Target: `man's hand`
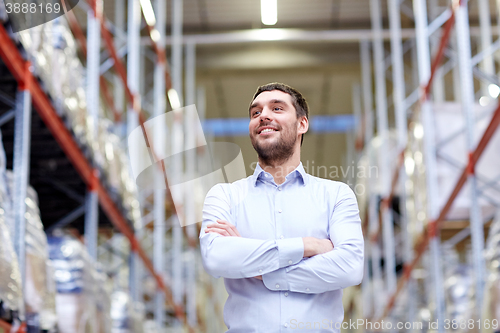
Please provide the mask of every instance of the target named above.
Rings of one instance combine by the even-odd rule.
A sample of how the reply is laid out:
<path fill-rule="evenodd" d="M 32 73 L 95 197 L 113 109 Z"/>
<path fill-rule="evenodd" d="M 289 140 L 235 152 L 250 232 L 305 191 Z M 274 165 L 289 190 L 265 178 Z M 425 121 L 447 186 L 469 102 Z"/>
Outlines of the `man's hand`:
<path fill-rule="evenodd" d="M 208 224 L 205 230 L 205 233 L 216 233 L 222 236 L 226 236 L 241 237 L 241 236 L 235 226 L 226 221 L 222 220 L 217 220 L 218 223 L 216 223 Z"/>
<path fill-rule="evenodd" d="M 333 250 L 333 243 L 328 239 L 320 239 L 313 237 L 304 237 L 302 238 L 304 245 L 304 253 L 303 258 L 310 257 L 317 255 L 325 253 Z"/>

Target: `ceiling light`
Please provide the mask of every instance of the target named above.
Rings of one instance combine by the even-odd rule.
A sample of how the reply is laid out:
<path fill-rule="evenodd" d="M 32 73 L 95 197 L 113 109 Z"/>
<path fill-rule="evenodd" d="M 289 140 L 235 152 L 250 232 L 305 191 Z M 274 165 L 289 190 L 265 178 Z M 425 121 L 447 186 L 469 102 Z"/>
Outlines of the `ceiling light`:
<path fill-rule="evenodd" d="M 416 124 L 414 128 L 414 137 L 417 139 L 422 139 L 424 134 L 424 130 L 422 125 L 420 124 Z"/>
<path fill-rule="evenodd" d="M 415 162 L 412 157 L 409 157 L 405 158 L 405 164 L 404 162 L 406 173 L 409 175 L 413 175 L 415 167 Z"/>
<path fill-rule="evenodd" d="M 264 25 L 275 25 L 277 22 L 277 0 L 261 0 L 261 20 Z"/>
<path fill-rule="evenodd" d="M 178 109 L 182 107 L 181 106 L 180 100 L 178 94 L 175 89 L 170 89 L 168 92 L 168 96 L 172 110 Z"/>
<path fill-rule="evenodd" d="M 261 41 L 265 41 L 284 40 L 287 36 L 287 31 L 283 29 L 271 28 L 268 28 L 264 29 L 253 29 L 251 32 L 251 37 L 255 40 Z"/>
<path fill-rule="evenodd" d="M 479 100 L 479 104 L 482 106 L 487 106 L 489 104 L 490 98 L 487 96 L 482 96 Z"/>
<path fill-rule="evenodd" d="M 140 4 L 147 24 L 150 26 L 154 26 L 156 23 L 155 15 L 150 0 L 140 0 Z"/>
<path fill-rule="evenodd" d="M 151 39 L 155 42 L 158 42 L 160 39 L 160 35 L 159 31 L 155 28 L 151 30 L 150 35 Z"/>
<path fill-rule="evenodd" d="M 488 91 L 491 97 L 496 98 L 499 96 L 500 92 L 500 87 L 498 85 L 494 84 L 490 84 L 488 87 Z"/>

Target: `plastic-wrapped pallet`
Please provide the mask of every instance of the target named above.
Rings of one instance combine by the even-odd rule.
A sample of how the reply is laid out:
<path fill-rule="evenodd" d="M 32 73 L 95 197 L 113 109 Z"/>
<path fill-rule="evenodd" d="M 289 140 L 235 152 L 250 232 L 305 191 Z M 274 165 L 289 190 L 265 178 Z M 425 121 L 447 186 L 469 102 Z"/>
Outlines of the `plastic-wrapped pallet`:
<path fill-rule="evenodd" d="M 67 116 L 71 127 L 80 143 L 84 144 L 88 143 L 86 107 L 84 84 L 85 70 L 78 58 L 75 40 L 64 17 L 59 17 L 44 24 L 20 32 L 20 41 L 31 56 L 34 67 L 35 74 L 41 78 L 47 91 L 51 96 L 59 113 Z"/>
<path fill-rule="evenodd" d="M 483 318 L 491 323 L 490 327 L 485 327 L 483 332 L 487 333 L 494 332 L 500 332 L 500 208 L 496 213 L 496 214 L 492 224 L 491 224 L 489 233 L 485 248 L 485 255 L 487 271 L 487 282 L 485 288 L 485 296 L 483 309 L 484 313 Z"/>
<path fill-rule="evenodd" d="M 82 243 L 71 236 L 59 233 L 49 236 L 49 254 L 55 270 L 56 288 L 57 288 L 56 303 L 59 332 L 64 333 L 95 332 L 105 332 L 110 327 L 109 308 L 109 294 L 106 289 L 106 277 L 101 273 L 97 272 Z"/>
<path fill-rule="evenodd" d="M 64 17 L 59 17 L 49 22 L 20 33 L 20 41 L 31 56 L 33 62 L 35 74 L 41 78 L 59 113 L 67 117 L 68 122 L 78 141 L 88 152 L 99 169 L 104 172 L 106 179 L 110 181 L 108 185 L 112 193 L 116 193 L 122 198 L 116 198 L 118 202 L 124 202 L 123 206 L 127 212 L 126 217 L 133 221 L 138 221 L 140 217 L 135 183 L 128 171 L 128 163 L 124 148 L 120 140 L 113 132 L 112 123 L 104 117 L 104 112 L 100 108 L 98 139 L 94 140 L 89 129 L 94 127 L 89 116 L 87 118 L 85 84 L 84 86 L 85 69 L 78 58 L 75 40 Z"/>
<path fill-rule="evenodd" d="M 119 137 L 113 133 L 113 125 L 109 119 L 101 119 L 99 123 L 99 147 L 103 150 L 100 154 L 105 161 L 102 162 L 104 174 L 106 178 L 109 191 L 116 196 L 123 196 L 124 187 L 121 178 L 121 172 L 123 168 L 128 166 L 122 164 L 121 156 L 125 154 L 121 146 Z"/>
<path fill-rule="evenodd" d="M 5 222 L 6 217 L 4 203 L 9 200 L 9 199 L 4 196 L 4 192 L 0 190 L 0 300 L 7 309 L 17 311 L 21 309 L 22 305 L 22 295 L 21 278 L 19 268 L 18 260 L 11 241 L 11 237 L 9 228 Z"/>
<path fill-rule="evenodd" d="M 6 161 L 5 152 L 1 143 L 1 131 L 0 133 L 0 300 L 5 308 L 9 310 L 16 311 L 22 310 L 23 297 L 22 292 L 21 278 L 17 256 L 14 250 L 12 237 L 14 229 L 13 216 L 11 206 L 11 200 L 7 186 L 6 177 Z"/>
<path fill-rule="evenodd" d="M 122 291 L 116 291 L 112 293 L 111 302 L 112 333 L 143 333 L 144 317 L 141 315 L 143 311 L 137 311 L 134 306 L 133 302 L 128 294 Z"/>
<path fill-rule="evenodd" d="M 56 326 L 55 292 L 53 277 L 53 273 L 50 262 L 48 258 L 48 251 L 47 238 L 40 217 L 40 212 L 38 206 L 38 200 L 36 192 L 32 187 L 28 187 L 27 191 L 25 216 L 26 220 L 26 284 L 24 288 L 25 293 L 26 315 L 29 326 L 38 327 L 44 330 L 52 329 Z M 13 185 L 13 175 L 12 171 L 8 170 L 5 175 L 9 197 L 12 201 Z"/>
<path fill-rule="evenodd" d="M 460 327 L 460 323 L 467 322 L 473 318 L 474 302 L 474 290 L 473 286 L 474 282 L 473 272 L 470 264 L 460 263 L 458 255 L 454 249 L 450 248 L 444 248 L 443 257 L 447 258 L 444 269 L 445 279 L 445 288 L 446 306 L 447 314 L 446 318 L 453 322 L 459 323 L 459 327 L 453 332 L 461 333 L 470 332 L 468 328 L 464 329 Z"/>
<path fill-rule="evenodd" d="M 99 267 L 94 273 L 94 280 L 97 287 L 95 298 L 96 302 L 96 320 L 97 326 L 96 333 L 107 333 L 111 331 L 112 322 L 111 321 L 111 299 L 110 292 L 108 288 L 108 280 L 106 275 L 103 271 L 103 269 Z"/>

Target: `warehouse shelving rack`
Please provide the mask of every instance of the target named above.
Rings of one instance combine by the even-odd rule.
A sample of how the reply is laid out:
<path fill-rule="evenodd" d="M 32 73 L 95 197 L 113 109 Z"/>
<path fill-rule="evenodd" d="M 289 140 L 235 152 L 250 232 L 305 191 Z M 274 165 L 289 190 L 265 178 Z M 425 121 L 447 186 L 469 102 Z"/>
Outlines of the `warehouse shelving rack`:
<path fill-rule="evenodd" d="M 407 283 L 410 294 L 407 321 L 414 322 L 416 293 L 412 271 L 430 246 L 431 273 L 434 286 L 435 310 L 434 319 L 438 319 L 441 324 L 438 331 L 442 333 L 445 312 L 443 280 L 440 264 L 440 230 L 445 224 L 447 214 L 463 186 L 468 182 L 471 187 L 470 229 L 462 229 L 453 240 L 454 244 L 471 234 L 475 281 L 475 289 L 482 291 L 484 287 L 484 260 L 482 256 L 484 245 L 483 222 L 478 201 L 479 194 L 477 182 L 488 183 L 476 176 L 475 167 L 485 148 L 500 123 L 500 105 L 495 109 L 488 126 L 477 145 L 473 146 L 474 116 L 474 92 L 473 75 L 483 82 L 498 84 L 494 71 L 492 55 L 499 47 L 498 41 L 493 44 L 488 1 L 479 0 L 481 40 L 481 52 L 471 57 L 469 18 L 466 1 L 454 1 L 452 5 L 434 17 L 434 21 L 428 24 L 426 2 L 422 0 L 413 0 L 413 11 L 404 1 L 390 0 L 388 4 L 389 21 L 391 37 L 392 95 L 397 128 L 398 165 L 390 180 L 386 175 L 391 170 L 382 162 L 380 166 L 385 185 L 378 212 L 376 197 L 372 195 L 369 200 L 369 223 L 364 225 L 367 248 L 366 255 L 371 257 L 373 285 L 371 291 L 368 276 L 362 286 L 364 302 L 368 306 L 363 309 L 365 319 L 388 320 L 398 297 Z M 450 196 L 439 212 L 437 201 L 436 157 L 442 157 L 432 141 L 433 133 L 432 108 L 430 97 L 432 90 L 435 100 L 442 101 L 443 95 L 439 88 L 443 83 L 443 77 L 454 68 L 461 78 L 453 77 L 459 88 L 454 91 L 459 93 L 466 125 L 464 129 L 469 152 L 467 165 L 459 166 L 461 174 Z M 413 107 L 413 120 L 420 116 L 424 130 L 424 156 L 426 163 L 427 210 L 428 222 L 413 247 L 408 232 L 408 218 L 405 213 L 407 202 L 405 184 L 408 177 L 404 165 L 406 152 L 411 151 L 407 141 L 407 112 Z M 386 119 L 388 110 L 386 100 L 384 67 L 388 60 L 384 59 L 380 7 L 379 0 L 371 0 L 372 19 L 374 36 L 373 41 L 377 121 L 377 134 L 383 138 L 387 135 Z M 415 23 L 415 51 L 414 74 L 418 75 L 419 87 L 406 97 L 405 86 L 402 33 L 400 13 L 404 5 L 405 13 L 411 12 Z M 363 91 L 364 130 L 365 144 L 370 143 L 373 136 L 372 93 L 369 43 L 368 39 L 360 44 Z M 396 283 L 394 232 L 390 214 L 395 214 L 391 207 L 396 188 L 400 189 L 400 208 L 401 232 L 399 236 L 403 243 L 403 266 L 402 275 Z M 442 26 L 440 41 L 434 45 L 435 58 L 431 65 L 429 45 L 432 35 Z M 457 29 L 457 52 L 447 49 L 454 24 Z M 475 319 L 481 319 L 482 292 L 476 292 L 475 298 L 476 306 Z M 383 280 L 380 265 L 382 257 L 385 264 L 385 287 L 381 284 Z M 386 299 L 377 296 L 381 289 L 391 296 Z M 380 251 L 380 233 L 385 250 Z M 445 55 L 451 58 L 441 67 Z M 383 161 L 387 154 L 378 157 Z M 499 203 L 489 198 L 497 207 Z M 481 69 L 474 67 L 481 62 Z M 480 87 L 484 92 L 484 83 Z"/>
<path fill-rule="evenodd" d="M 29 163 L 26 158 L 29 154 L 29 130 L 31 107 L 31 99 L 36 110 L 88 188 L 87 201 L 94 202 L 86 205 L 90 208 L 86 215 L 92 218 L 86 218 L 85 236 L 91 255 L 96 259 L 97 237 L 97 200 L 113 225 L 129 240 L 132 250 L 143 263 L 156 282 L 159 288 L 174 307 L 175 314 L 182 323 L 186 321 L 182 306 L 173 302 L 170 290 L 163 281 L 162 272 L 164 225 L 163 209 L 165 192 L 159 190 L 155 199 L 155 264 L 151 262 L 133 230 L 109 195 L 104 185 L 99 180 L 91 161 L 77 144 L 52 105 L 50 99 L 30 71 L 30 64 L 21 56 L 22 51 L 16 46 L 3 25 L 0 29 L 0 55 L 21 88 L 22 93 L 18 99 L 16 119 L 16 127 L 24 126 L 23 131 L 16 131 L 16 140 L 23 139 L 23 143 L 14 154 L 16 162 L 14 167 L 15 173 L 22 176 L 16 186 L 22 191 L 18 197 L 22 197 L 26 190 Z M 98 102 L 99 83 L 103 83 L 102 88 L 104 100 L 113 113 L 115 120 L 120 120 L 121 116 L 113 104 L 102 76 L 98 76 L 97 82 L 93 81 L 99 68 L 99 53 L 100 49 L 99 30 L 100 30 L 119 76 L 124 84 L 126 95 L 130 105 L 130 111 L 137 113 L 136 119 L 143 127 L 144 117 L 141 112 L 138 94 L 129 87 L 133 83 L 137 90 L 136 78 L 128 76 L 115 48 L 112 36 L 105 23 L 105 19 L 98 14 L 89 18 L 89 26 L 94 25 L 88 34 L 90 41 L 86 43 L 85 38 L 72 12 L 68 13 L 70 24 L 84 51 L 90 58 L 87 68 L 88 81 L 96 87 L 97 94 L 86 99 L 92 103 L 96 111 L 99 107 Z M 166 86 L 167 90 L 171 87 L 164 51 L 153 40 L 153 45 L 158 61 L 155 77 L 155 85 Z M 164 88 L 157 91 L 155 98 L 157 114 L 165 113 L 165 106 L 162 100 L 166 95 Z M 164 304 L 163 297 L 157 297 L 157 316 L 162 319 Z M 101 13 L 103 3 L 95 2 L 90 4 L 90 12 Z M 22 242 L 16 242 L 18 252 L 22 250 Z M 157 22 L 161 25 L 165 18 L 160 15 Z M 138 9 L 138 1 L 131 1 L 132 6 Z M 135 31 L 139 34 L 139 25 L 135 21 Z M 139 66 L 135 63 L 131 64 L 129 51 L 129 67 Z M 19 257 L 22 265 L 24 256 L 21 251 Z M 156 27 L 148 25 L 150 34 Z M 8 327 L 8 323 L 0 322 L 3 326 Z M 164 6 L 160 0 L 157 6 Z M 71 219 L 65 219 L 65 223 L 71 222 Z M 159 325 L 163 324 L 162 320 L 158 319 Z M 165 7 L 159 13 L 165 13 Z M 19 212 L 16 216 L 25 216 Z M 24 239 L 20 235 L 15 239 Z M 128 125 L 133 129 L 135 124 Z M 15 172 L 23 169 L 23 172 Z M 136 286 L 140 284 L 136 280 Z"/>

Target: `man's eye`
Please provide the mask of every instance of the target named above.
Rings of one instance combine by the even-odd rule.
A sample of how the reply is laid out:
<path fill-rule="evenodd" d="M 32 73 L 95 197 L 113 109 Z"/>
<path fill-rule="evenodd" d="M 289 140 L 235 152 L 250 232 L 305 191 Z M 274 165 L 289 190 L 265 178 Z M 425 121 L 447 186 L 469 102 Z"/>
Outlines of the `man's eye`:
<path fill-rule="evenodd" d="M 253 114 L 253 116 L 257 115 L 262 111 L 254 111 Z"/>
<path fill-rule="evenodd" d="M 274 110 L 282 110 L 282 108 L 280 107 L 275 107 Z"/>

